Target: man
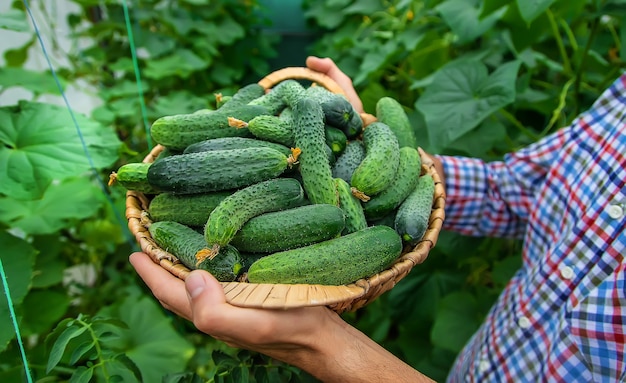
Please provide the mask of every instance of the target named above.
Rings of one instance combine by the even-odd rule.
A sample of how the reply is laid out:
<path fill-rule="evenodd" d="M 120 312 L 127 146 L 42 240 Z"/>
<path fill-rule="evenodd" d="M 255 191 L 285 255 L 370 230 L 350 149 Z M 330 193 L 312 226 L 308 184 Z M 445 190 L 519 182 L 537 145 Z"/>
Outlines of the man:
<path fill-rule="evenodd" d="M 436 167 L 446 185 L 447 202 L 444 228 L 469 235 L 518 237 L 524 239 L 523 264 L 504 290 L 482 325 L 460 354 L 449 376 L 448 381 L 507 381 L 524 382 L 553 381 L 576 382 L 602 381 L 617 382 L 626 380 L 626 261 L 626 125 L 626 77 L 624 73 L 591 107 L 569 126 L 524 149 L 506 155 L 504 160 L 487 164 L 477 159 L 434 155 Z M 183 283 L 140 252 L 130 256 L 131 263 L 164 307 L 192 321 L 198 329 L 232 346 L 254 350 L 303 369 L 325 382 L 421 382 L 431 380 L 404 363 L 326 308 L 318 307 L 276 311 L 233 307 L 226 303 L 221 286 L 208 272 L 193 271 Z M 307 67 L 328 75 L 341 85 L 357 111 L 364 110 L 350 79 L 329 59 L 308 57 Z"/>

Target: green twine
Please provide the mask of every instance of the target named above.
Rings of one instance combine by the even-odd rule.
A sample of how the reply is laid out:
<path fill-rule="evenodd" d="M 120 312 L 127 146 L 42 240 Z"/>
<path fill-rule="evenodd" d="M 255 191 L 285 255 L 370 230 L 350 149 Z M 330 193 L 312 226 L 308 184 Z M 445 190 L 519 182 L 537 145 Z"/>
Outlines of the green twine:
<path fill-rule="evenodd" d="M 6 275 L 1 258 L 0 259 L 0 276 L 2 280 L 3 287 L 9 309 L 10 315 L 12 322 L 16 335 L 18 344 L 23 362 L 26 376 L 28 383 L 32 383 L 33 381 L 27 359 L 24 345 L 22 341 L 18 323 L 17 322 L 17 318 L 15 313 Z"/>
<path fill-rule="evenodd" d="M 129 12 L 126 0 L 123 0 L 122 3 L 128 36 L 132 59 L 136 80 L 139 98 L 145 131 L 149 149 L 152 149 L 153 146 L 150 133 L 150 127 L 148 122 L 145 101 L 143 95 L 143 89 L 141 81 L 136 49 L 134 42 L 133 34 L 130 22 Z"/>

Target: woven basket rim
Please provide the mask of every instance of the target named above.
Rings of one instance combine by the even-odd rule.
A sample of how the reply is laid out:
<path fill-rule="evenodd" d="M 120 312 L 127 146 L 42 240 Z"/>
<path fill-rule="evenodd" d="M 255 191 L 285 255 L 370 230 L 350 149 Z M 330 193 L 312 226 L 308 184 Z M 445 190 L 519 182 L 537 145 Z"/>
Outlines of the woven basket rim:
<path fill-rule="evenodd" d="M 435 181 L 435 190 L 433 198 L 433 205 L 427 229 L 422 239 L 414 246 L 404 248 L 400 257 L 388 268 L 379 273 L 347 285 L 337 286 L 297 284 L 257 284 L 246 282 L 220 282 L 224 289 L 227 301 L 235 306 L 261 308 L 281 309 L 312 306 L 326 306 L 339 313 L 355 310 L 366 305 L 391 288 L 409 273 L 414 266 L 425 261 L 430 251 L 436 244 L 445 216 L 445 191 L 440 177 L 435 168 L 433 161 L 423 150 L 419 149 L 422 162 L 422 173 L 429 173 Z M 160 248 L 151 237 L 147 229 L 150 220 L 148 215 L 149 197 L 140 192 L 129 190 L 126 194 L 126 215 L 129 229 L 134 236 L 142 251 L 150 256 L 152 260 L 178 278 L 184 280 L 191 271 L 172 254 Z M 265 88 L 269 89 L 279 82 L 289 78 L 306 79 L 319 84 L 332 91 L 339 86 L 330 77 L 304 68 L 296 67 L 288 67 L 270 74 L 258 82 Z M 142 162 L 153 162 L 165 147 L 156 144 Z M 372 116 L 366 114 L 364 121 L 373 121 Z"/>

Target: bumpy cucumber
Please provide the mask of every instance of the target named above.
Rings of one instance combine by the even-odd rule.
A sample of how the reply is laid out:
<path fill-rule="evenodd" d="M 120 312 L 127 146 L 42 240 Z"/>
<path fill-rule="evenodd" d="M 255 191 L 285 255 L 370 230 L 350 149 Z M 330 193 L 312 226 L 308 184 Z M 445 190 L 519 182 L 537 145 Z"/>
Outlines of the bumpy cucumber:
<path fill-rule="evenodd" d="M 294 130 L 296 145 L 302 151 L 299 157 L 299 168 L 303 182 L 303 186 L 307 194 L 308 199 L 314 204 L 321 203 L 338 206 L 339 201 L 332 175 L 331 167 L 328 158 L 324 129 L 323 112 L 318 102 L 307 98 L 301 98 L 293 109 L 296 129 Z"/>
<path fill-rule="evenodd" d="M 288 79 L 281 82 L 274 87 L 270 92 L 277 92 L 283 100 L 286 105 L 291 108 L 294 108 L 298 101 L 305 96 L 306 89 L 296 80 L 292 79 Z"/>
<path fill-rule="evenodd" d="M 242 226 L 252 218 L 265 213 L 287 209 L 300 205 L 304 198 L 304 192 L 299 182 L 292 178 L 276 178 L 257 183 L 236 191 L 220 203 L 211 213 L 204 229 L 204 234 L 206 241 L 211 249 L 215 250 L 230 243 L 232 239 Z"/>
<path fill-rule="evenodd" d="M 417 186 L 398 208 L 394 223 L 395 229 L 405 242 L 414 245 L 422 238 L 428 226 L 430 216 L 433 202 L 435 185 L 432 176 L 428 173 L 419 177 Z"/>
<path fill-rule="evenodd" d="M 277 116 L 269 115 L 262 115 L 254 118 L 247 123 L 243 125 L 245 127 L 258 139 L 280 144 L 289 147 L 295 147 L 294 130 L 293 124 Z"/>
<path fill-rule="evenodd" d="M 305 89 L 305 97 L 317 100 L 321 104 L 327 101 L 331 101 L 335 98 L 336 94 L 330 91 L 324 87 L 317 85 L 313 84 Z"/>
<path fill-rule="evenodd" d="M 230 243 L 239 250 L 245 252 L 255 252 L 270 253 L 287 250 L 312 244 L 338 236 L 344 228 L 344 214 L 340 208 L 332 205 L 322 204 L 313 204 L 275 212 L 265 213 L 251 219 L 235 234 Z"/>
<path fill-rule="evenodd" d="M 218 150 L 183 154 L 162 159 L 153 163 L 148 170 L 148 180 L 150 184 L 159 190 L 180 194 L 191 194 L 233 189 L 250 185 L 258 182 L 276 177 L 284 172 L 293 162 L 293 157 L 288 157 L 284 154 L 272 148 L 243 148 L 241 149 Z"/>
<path fill-rule="evenodd" d="M 153 221 L 174 221 L 188 226 L 201 227 L 205 225 L 210 213 L 221 201 L 232 193 L 231 191 L 221 191 L 217 192 L 196 194 L 187 194 L 179 195 L 168 193 L 162 193 L 155 196 L 150 202 L 148 210 L 150 216 Z"/>
<path fill-rule="evenodd" d="M 350 183 L 352 175 L 355 170 L 365 157 L 365 148 L 361 140 L 354 140 L 347 143 L 343 152 L 337 159 L 332 168 L 333 177 L 340 178 L 349 183 Z"/>
<path fill-rule="evenodd" d="M 163 221 L 150 224 L 148 228 L 151 236 L 159 247 L 175 256 L 186 266 L 190 269 L 202 269 L 211 273 L 214 277 L 220 281 L 234 281 L 239 274 L 243 266 L 239 252 L 234 247 L 230 246 L 224 247 L 217 256 L 211 259 L 205 259 L 199 263 L 196 262 L 196 254 L 205 250 L 206 246 L 204 236 L 191 228 L 176 222 L 168 221 Z"/>
<path fill-rule="evenodd" d="M 257 83 L 252 83 L 247 85 L 240 88 L 236 93 L 220 106 L 220 109 L 223 111 L 232 110 L 242 105 L 247 104 L 260 97 L 264 95 L 265 90 L 262 86 Z"/>
<path fill-rule="evenodd" d="M 234 129 L 230 126 L 228 121 L 229 117 L 247 121 L 259 115 L 268 114 L 267 109 L 261 106 L 255 105 L 237 105 L 237 107 L 227 108 L 224 106 L 212 112 L 184 114 L 165 116 L 158 119 L 151 126 L 151 134 L 154 141 L 166 147 L 178 150 L 182 150 L 194 143 L 213 138 L 238 136 L 239 137 L 250 137 L 251 134 L 248 129 Z"/>
<path fill-rule="evenodd" d="M 376 104 L 376 116 L 377 120 L 388 125 L 397 137 L 400 147 L 404 147 L 406 146 L 417 149 L 418 144 L 415 132 L 405 111 L 401 104 L 393 98 L 389 97 L 381 97 Z"/>
<path fill-rule="evenodd" d="M 287 156 L 291 155 L 291 149 L 283 145 L 258 139 L 242 137 L 225 137 L 221 138 L 211 139 L 189 145 L 182 153 L 189 153 L 216 150 L 223 150 L 243 148 L 249 148 L 268 147 L 279 151 Z"/>
<path fill-rule="evenodd" d="M 330 147 L 334 155 L 339 156 L 345 150 L 347 143 L 347 138 L 345 134 L 340 129 L 333 127 L 329 125 L 325 125 L 325 137 L 327 145 Z"/>
<path fill-rule="evenodd" d="M 331 285 L 344 285 L 375 274 L 380 272 L 389 266 L 402 253 L 402 242 L 399 236 L 393 229 L 386 226 L 373 226 L 347 235 L 303 247 L 269 255 L 258 260 L 251 265 L 247 274 L 249 282 L 254 283 L 314 284 Z"/>
<path fill-rule="evenodd" d="M 350 185 L 344 180 L 340 178 L 335 178 L 334 180 L 338 191 L 340 207 L 344 213 L 345 219 L 345 227 L 342 233 L 343 235 L 358 231 L 368 226 L 360 200 L 352 194 Z"/>
<path fill-rule="evenodd" d="M 400 149 L 399 165 L 394 179 L 388 187 L 380 193 L 374 196 L 368 201 L 363 203 L 364 213 L 368 220 L 375 220 L 383 217 L 398 207 L 415 188 L 417 184 L 421 171 L 421 159 L 417 150 L 407 146 Z"/>
<path fill-rule="evenodd" d="M 350 185 L 368 197 L 375 195 L 381 192 L 390 185 L 396 174 L 399 163 L 399 145 L 396 136 L 386 124 L 377 121 L 370 124 L 363 132 L 363 141 L 366 152 L 366 156 L 354 172 L 351 178 Z"/>
<path fill-rule="evenodd" d="M 147 177 L 148 170 L 151 165 L 150 163 L 142 163 L 130 163 L 122 165 L 116 172 L 111 173 L 108 184 L 110 186 L 116 184 L 116 183 L 122 186 L 126 189 L 148 194 L 155 194 L 159 192 L 156 188 L 149 183 Z"/>

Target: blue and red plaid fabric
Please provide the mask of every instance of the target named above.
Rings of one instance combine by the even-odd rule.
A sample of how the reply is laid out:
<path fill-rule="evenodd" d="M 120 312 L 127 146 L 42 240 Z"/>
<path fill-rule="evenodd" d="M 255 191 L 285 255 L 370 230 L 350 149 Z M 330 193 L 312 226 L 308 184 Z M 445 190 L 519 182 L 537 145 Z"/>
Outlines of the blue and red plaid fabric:
<path fill-rule="evenodd" d="M 445 229 L 475 236 L 513 237 L 523 239 L 523 264 L 504 290 L 479 329 L 461 352 L 448 378 L 448 382 L 626 382 L 626 232 L 626 73 L 599 97 L 588 111 L 580 115 L 572 124 L 524 149 L 505 156 L 502 161 L 486 163 L 481 160 L 439 155 L 444 165 L 447 196 Z"/>

